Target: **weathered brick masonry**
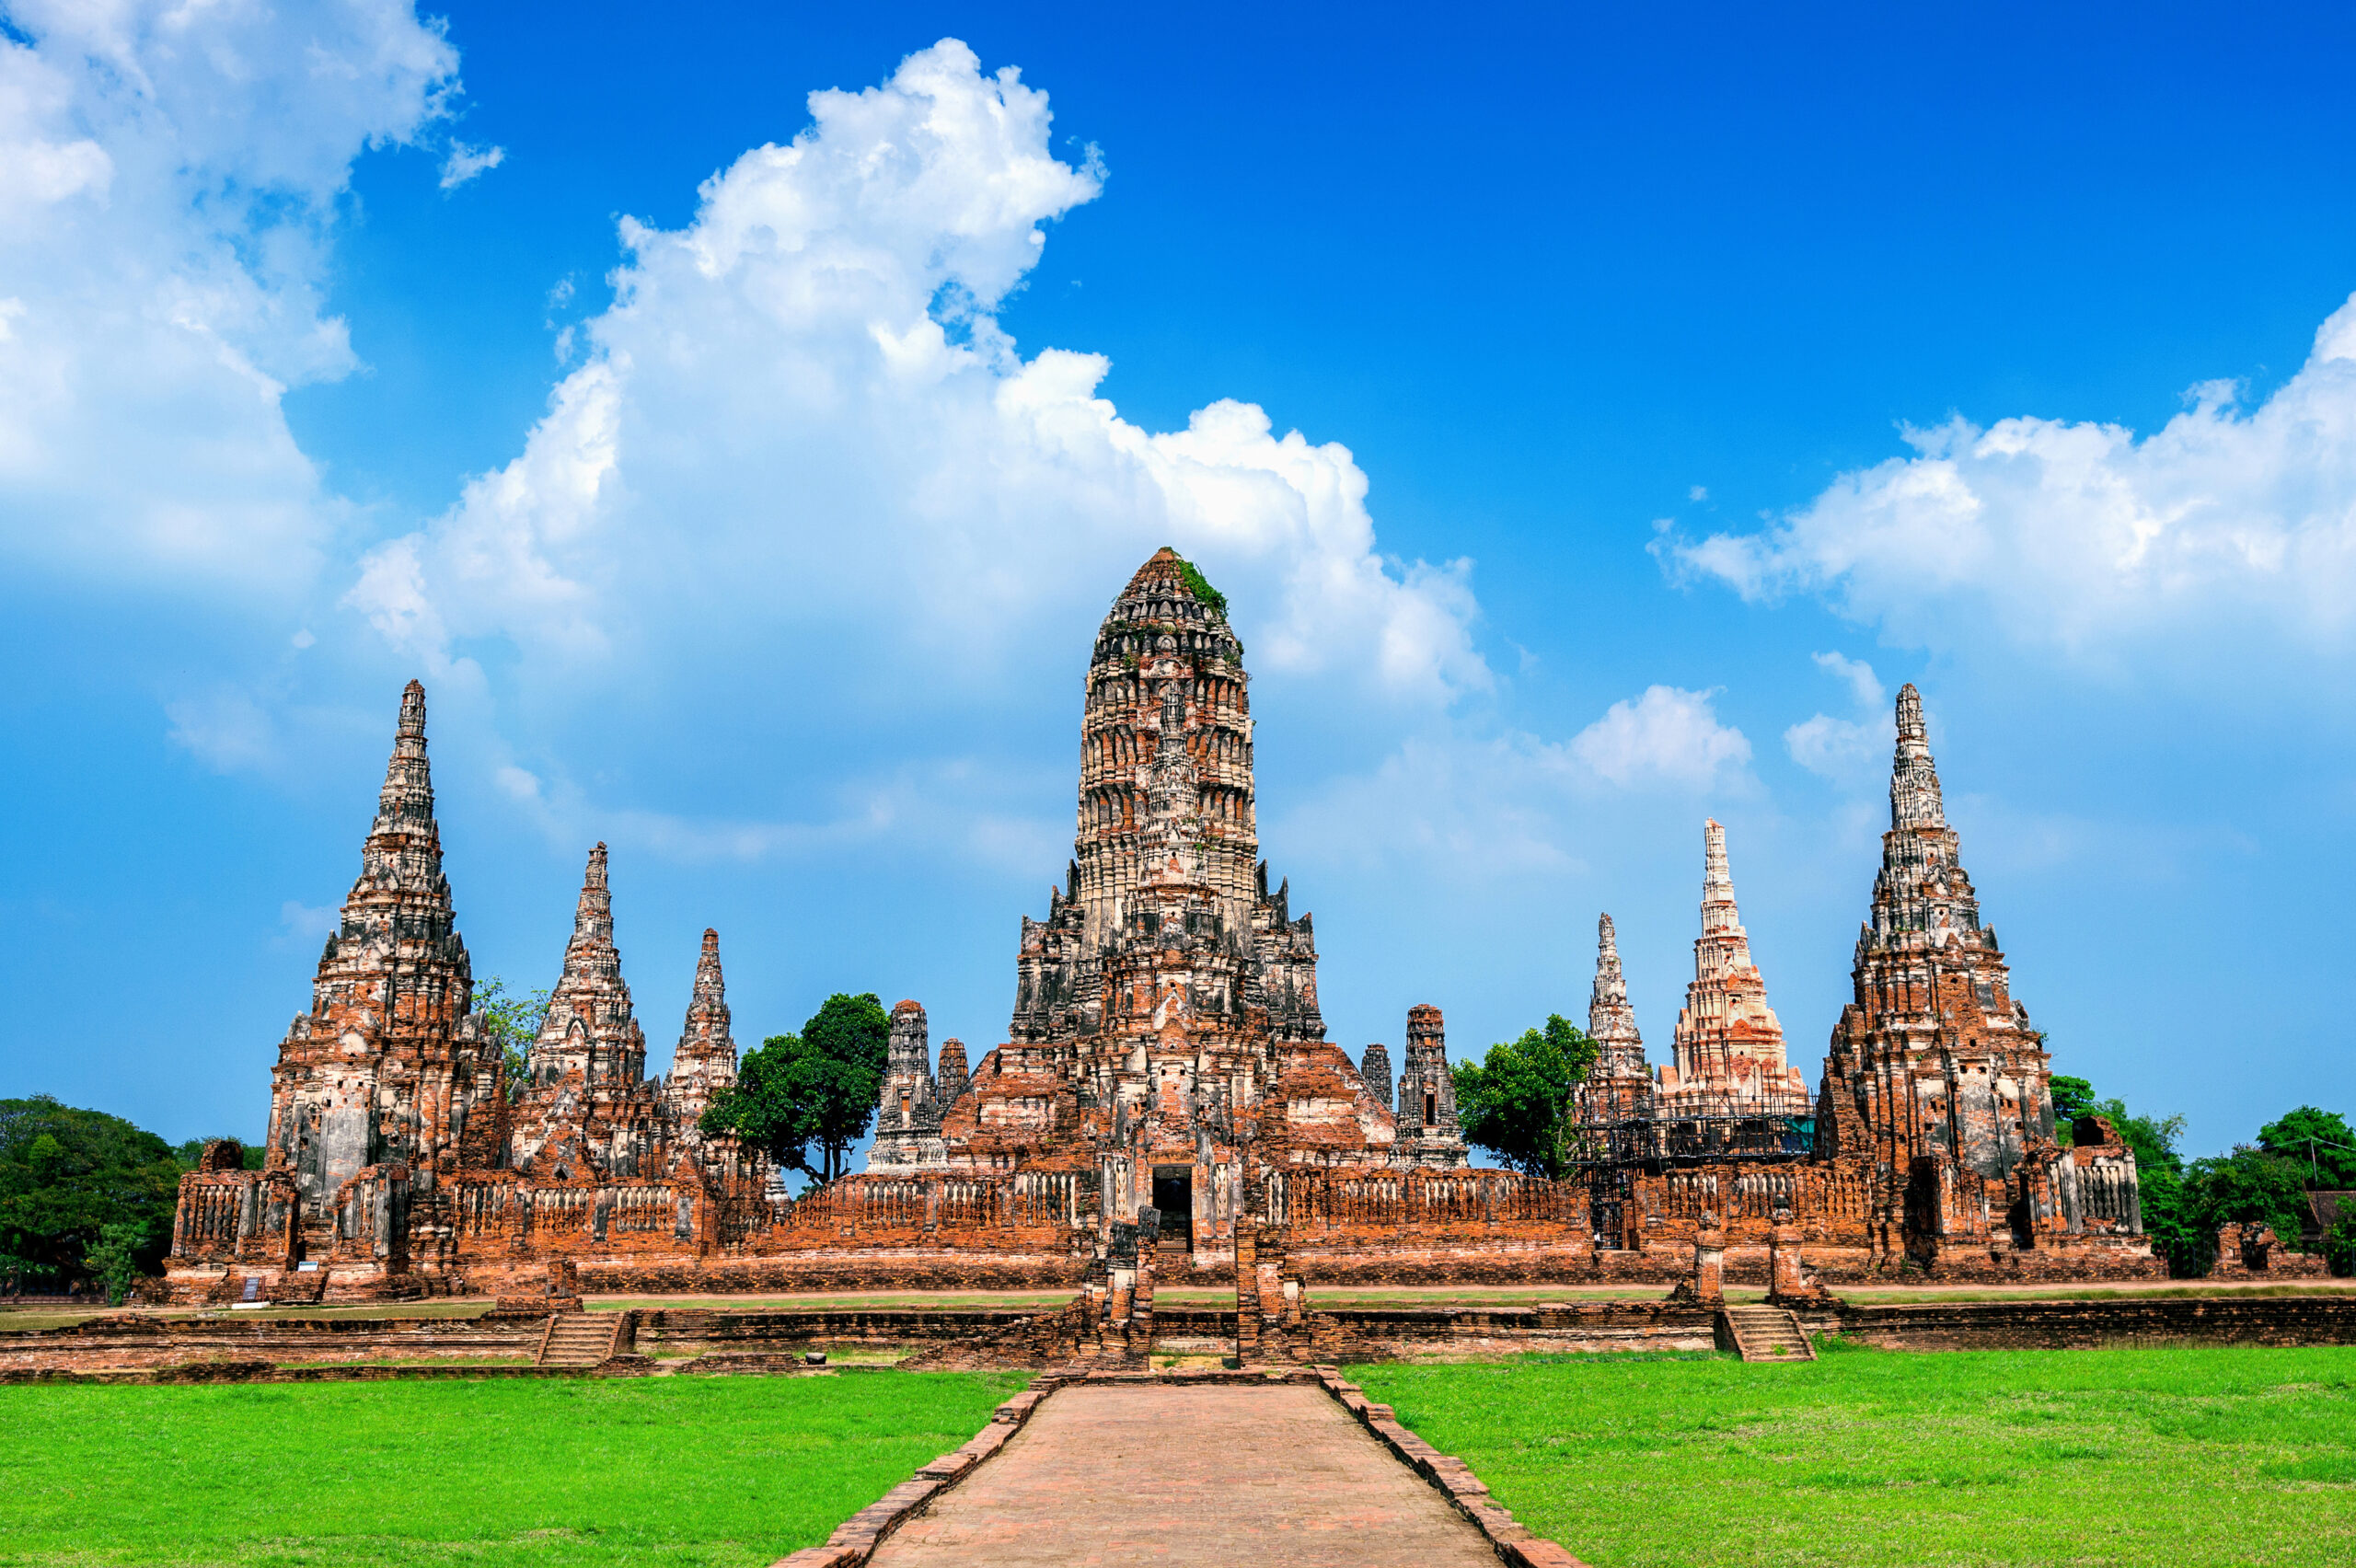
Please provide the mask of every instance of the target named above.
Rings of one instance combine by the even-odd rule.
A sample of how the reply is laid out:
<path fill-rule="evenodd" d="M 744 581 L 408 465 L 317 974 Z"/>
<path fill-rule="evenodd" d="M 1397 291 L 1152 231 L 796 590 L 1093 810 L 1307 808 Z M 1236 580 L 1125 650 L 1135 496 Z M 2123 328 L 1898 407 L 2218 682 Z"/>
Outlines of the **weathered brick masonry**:
<path fill-rule="evenodd" d="M 1722 1234 L 1725 1278 L 1764 1283 L 1778 1230 L 1800 1285 L 1900 1274 L 2087 1279 L 2160 1272 L 2142 1237 L 2133 1157 L 2099 1120 L 2080 1124 L 2075 1149 L 2056 1143 L 2044 1054 L 1957 857 L 1912 687 L 1900 693 L 1890 830 L 1827 1073 L 1812 1102 L 1791 1066 L 1736 907 L 1722 828 L 1707 824 L 1702 932 L 1672 1066 L 1648 1072 L 1607 917 L 1589 1021 L 1606 1051 L 1587 1096 L 1582 1169 L 1563 1182 L 1467 1167 L 1438 1008 L 1411 1009 L 1394 1085 L 1387 1045 L 1356 1062 L 1325 1038 L 1312 922 L 1259 858 L 1247 672 L 1222 599 L 1167 549 L 1139 569 L 1099 628 L 1085 681 L 1075 854 L 1043 920 L 1022 920 L 1010 1036 L 970 1065 L 956 1040 L 933 1062 L 923 1008 L 897 1006 L 870 1168 L 795 1201 L 770 1196 L 764 1161 L 694 1124 L 735 1073 L 716 935 L 708 931 L 672 1075 L 651 1080 L 613 929 L 606 850 L 593 850 L 562 970 L 524 1084 L 514 1085 L 477 1015 L 433 819 L 422 688 L 410 686 L 363 869 L 274 1070 L 268 1167 L 249 1173 L 225 1147 L 183 1181 L 168 1281 L 179 1298 L 336 1299 L 533 1287 L 552 1264 L 574 1265 L 584 1290 L 685 1292 L 860 1287 L 1085 1286 L 1105 1322 L 1149 1311 L 1153 1279 L 1234 1283 L 1247 1303 L 1275 1303 L 1265 1282 L 1620 1281 L 1653 1286 L 1692 1276 L 1697 1238 Z"/>

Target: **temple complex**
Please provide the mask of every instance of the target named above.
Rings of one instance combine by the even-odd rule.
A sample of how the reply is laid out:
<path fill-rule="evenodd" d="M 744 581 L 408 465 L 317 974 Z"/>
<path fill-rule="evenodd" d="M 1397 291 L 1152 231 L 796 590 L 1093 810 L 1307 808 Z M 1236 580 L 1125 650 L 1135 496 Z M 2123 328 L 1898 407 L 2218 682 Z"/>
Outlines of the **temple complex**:
<path fill-rule="evenodd" d="M 1701 936 L 1669 1064 L 1649 1069 L 1610 917 L 1601 917 L 1588 1022 L 1600 1055 L 1578 1096 L 1573 1168 L 1559 1181 L 1471 1165 L 1438 1007 L 1411 1008 L 1399 1053 L 1372 1043 L 1356 1062 L 1325 1038 L 1313 924 L 1259 856 L 1248 676 L 1223 597 L 1169 549 L 1141 566 L 1099 627 L 1084 676 L 1075 849 L 1040 918 L 1021 919 L 1008 1036 L 973 1062 L 955 1038 L 934 1059 L 923 1006 L 895 1005 L 866 1170 L 789 1198 L 764 1157 L 698 1124 L 738 1070 L 715 933 L 707 929 L 670 1075 L 652 1079 L 614 932 L 606 847 L 591 850 L 560 974 L 519 1083 L 475 1001 L 433 818 L 422 688 L 410 685 L 359 877 L 273 1070 L 267 1167 L 251 1172 L 224 1146 L 182 1181 L 167 1281 L 179 1299 L 349 1299 L 518 1288 L 653 1291 L 1087 1286 L 1108 1321 L 1149 1320 L 1153 1274 L 1232 1283 L 1273 1321 L 1299 1315 L 1299 1281 L 1637 1282 L 1771 1278 L 1784 1295 L 1870 1277 L 2105 1277 L 2161 1273 L 2142 1236 L 2133 1155 L 2098 1118 L 2058 1144 L 2041 1039 L 2029 1026 L 1946 825 L 1914 689 L 1900 693 L 1890 824 L 1844 1010 L 1816 1095 L 1790 1063 L 1735 903 L 1723 828 L 1707 823 Z"/>

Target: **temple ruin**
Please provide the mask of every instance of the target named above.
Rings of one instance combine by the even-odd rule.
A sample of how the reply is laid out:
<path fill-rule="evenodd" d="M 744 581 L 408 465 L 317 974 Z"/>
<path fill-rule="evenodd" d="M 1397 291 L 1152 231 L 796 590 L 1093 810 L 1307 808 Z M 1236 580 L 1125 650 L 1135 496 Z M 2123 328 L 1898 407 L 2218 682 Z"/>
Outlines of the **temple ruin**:
<path fill-rule="evenodd" d="M 1185 560 L 1164 549 L 1137 571 L 1099 628 L 1085 677 L 1075 851 L 1042 919 L 1022 919 L 1008 1038 L 973 1062 L 953 1038 L 933 1057 L 924 1007 L 897 1004 L 866 1170 L 787 1198 L 762 1156 L 697 1124 L 737 1071 L 715 931 L 707 930 L 672 1071 L 652 1079 L 614 934 L 606 847 L 592 849 L 560 976 L 518 1083 L 475 1003 L 434 821 L 422 686 L 409 686 L 362 868 L 273 1069 L 266 1169 L 247 1172 L 225 1147 L 183 1180 L 167 1282 L 179 1298 L 349 1299 L 556 1286 L 671 1292 L 826 1287 L 1089 1285 L 1109 1320 L 1149 1320 L 1153 1276 L 1233 1282 L 1276 1322 L 1299 1315 L 1299 1281 L 1669 1281 L 1773 1278 L 1787 1296 L 1831 1280 L 1897 1276 L 2097 1277 L 2163 1273 L 2142 1237 L 2133 1156 L 2097 1118 L 2057 1142 L 2043 1053 L 1958 858 L 1912 686 L 1900 692 L 1890 828 L 1823 1081 L 1813 1096 L 1790 1063 L 1735 902 L 1723 828 L 1707 823 L 1701 932 L 1669 1065 L 1649 1068 L 1609 916 L 1602 917 L 1588 1023 L 1600 1055 L 1578 1098 L 1574 1169 L 1559 1181 L 1471 1165 L 1437 1006 L 1411 1009 L 1397 1066 L 1380 1043 L 1355 1061 L 1325 1038 L 1312 920 L 1259 856 L 1247 671 L 1222 599 Z"/>

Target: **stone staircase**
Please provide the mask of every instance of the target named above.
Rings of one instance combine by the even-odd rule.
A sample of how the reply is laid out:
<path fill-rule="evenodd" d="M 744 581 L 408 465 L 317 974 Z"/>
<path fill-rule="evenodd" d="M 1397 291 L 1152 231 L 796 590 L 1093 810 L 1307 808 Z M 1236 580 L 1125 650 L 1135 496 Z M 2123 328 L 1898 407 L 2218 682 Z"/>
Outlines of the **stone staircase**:
<path fill-rule="evenodd" d="M 620 1313 L 572 1312 L 553 1314 L 534 1363 L 538 1366 L 583 1368 L 595 1366 L 611 1355 L 625 1316 Z"/>
<path fill-rule="evenodd" d="M 1744 1362 L 1812 1362 L 1818 1359 L 1815 1349 L 1796 1314 L 1785 1309 L 1765 1305 L 1744 1306 L 1729 1305 L 1722 1307 L 1717 1320 L 1717 1336 L 1721 1348 L 1733 1348 Z"/>

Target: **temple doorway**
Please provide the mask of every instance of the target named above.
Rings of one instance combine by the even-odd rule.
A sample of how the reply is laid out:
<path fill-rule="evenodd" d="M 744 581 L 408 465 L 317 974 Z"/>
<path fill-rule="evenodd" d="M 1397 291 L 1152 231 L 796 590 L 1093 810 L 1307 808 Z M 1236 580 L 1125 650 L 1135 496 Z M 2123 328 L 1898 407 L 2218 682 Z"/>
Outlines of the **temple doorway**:
<path fill-rule="evenodd" d="M 1161 1213 L 1160 1233 L 1163 1249 L 1191 1251 L 1192 1166 L 1157 1166 L 1152 1172 L 1152 1206 Z"/>

